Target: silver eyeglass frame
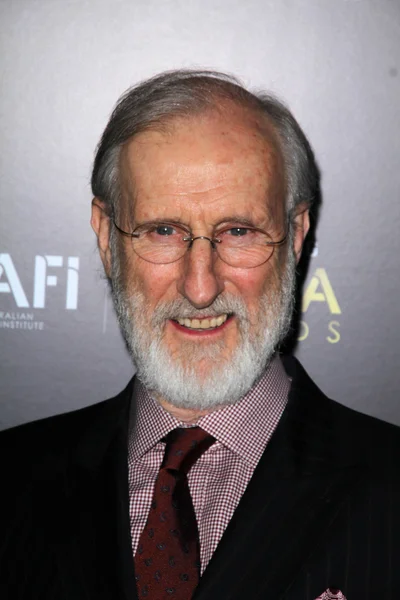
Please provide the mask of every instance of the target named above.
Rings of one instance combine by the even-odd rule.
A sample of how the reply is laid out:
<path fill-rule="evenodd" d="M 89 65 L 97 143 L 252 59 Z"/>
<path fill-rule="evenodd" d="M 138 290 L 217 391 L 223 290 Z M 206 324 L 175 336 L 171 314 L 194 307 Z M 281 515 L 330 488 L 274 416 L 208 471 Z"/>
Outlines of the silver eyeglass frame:
<path fill-rule="evenodd" d="M 186 251 L 191 249 L 193 242 L 199 239 L 209 241 L 212 247 L 212 249 L 216 251 L 220 259 L 227 264 L 228 264 L 219 254 L 216 245 L 222 243 L 222 240 L 218 238 L 211 238 L 207 236 L 189 236 L 182 238 L 182 241 L 189 242 Z M 288 218 L 288 224 L 285 236 L 281 240 L 266 242 L 265 245 L 273 248 L 279 247 L 285 244 L 288 238 L 290 229 L 290 221 Z M 116 223 L 114 218 L 111 218 L 113 224 L 119 233 L 127 237 L 139 239 L 141 233 L 132 232 L 128 232 L 120 228 Z M 184 254 L 170 263 L 154 263 L 143 257 L 139 254 L 133 249 L 138 256 L 147 262 L 154 264 L 171 264 L 183 258 Z M 159 224 L 161 225 L 167 225 L 180 228 L 184 231 L 185 229 L 181 224 L 166 221 Z M 268 233 L 262 229 L 254 227 L 247 227 L 247 228 L 264 234 L 268 236 Z M 256 266 L 260 266 L 269 260 L 272 256 L 272 252 L 271 255 L 267 257 L 265 261 L 253 267 L 242 267 L 245 268 L 256 268 Z"/>

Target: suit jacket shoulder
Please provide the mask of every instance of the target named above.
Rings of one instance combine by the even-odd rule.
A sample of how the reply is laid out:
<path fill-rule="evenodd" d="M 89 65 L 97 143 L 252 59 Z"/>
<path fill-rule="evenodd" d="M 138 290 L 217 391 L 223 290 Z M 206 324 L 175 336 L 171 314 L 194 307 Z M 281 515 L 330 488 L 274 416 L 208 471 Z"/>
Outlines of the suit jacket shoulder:
<path fill-rule="evenodd" d="M 129 557 L 129 511 L 121 499 L 127 499 L 126 447 L 128 417 L 132 388 L 130 383 L 123 392 L 114 398 L 86 408 L 13 428 L 0 433 L 0 464 L 3 490 L 0 496 L 0 598 L 7 600 L 27 600 L 28 598 L 82 600 L 93 597 L 103 600 L 120 597 L 118 573 L 123 560 L 117 559 L 120 544 L 116 539 L 119 526 L 124 532 L 124 556 Z"/>
<path fill-rule="evenodd" d="M 110 440 L 110 433 L 126 414 L 132 393 L 132 381 L 126 388 L 115 397 L 71 412 L 49 417 L 8 429 L 0 432 L 0 466 L 3 483 L 8 492 L 2 495 L 0 521 L 8 513 L 8 504 L 14 505 L 16 497 L 20 495 L 22 490 L 32 485 L 39 480 L 54 477 L 65 470 L 70 463 L 80 456 L 92 461 L 101 456 Z"/>
<path fill-rule="evenodd" d="M 283 357 L 285 368 L 292 381 L 290 398 L 296 406 L 293 407 L 295 417 L 306 423 L 310 434 L 317 427 L 323 431 L 325 436 L 330 435 L 344 455 L 350 451 L 363 458 L 363 462 L 378 465 L 380 469 L 392 466 L 391 461 L 384 460 L 387 451 L 391 457 L 400 452 L 400 428 L 396 425 L 381 420 L 348 407 L 335 400 L 329 399 L 318 387 L 308 375 L 300 363 L 293 356 Z"/>

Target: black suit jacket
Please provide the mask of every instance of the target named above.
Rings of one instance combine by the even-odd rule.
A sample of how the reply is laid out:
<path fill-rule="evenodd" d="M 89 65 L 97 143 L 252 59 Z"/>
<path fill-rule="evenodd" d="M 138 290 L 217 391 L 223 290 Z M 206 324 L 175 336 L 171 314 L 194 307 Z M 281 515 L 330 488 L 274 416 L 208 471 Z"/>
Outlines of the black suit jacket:
<path fill-rule="evenodd" d="M 279 600 L 313 600 L 329 587 L 342 589 L 348 600 L 397 599 L 400 589 L 400 436 L 398 428 L 353 411 L 326 398 L 310 379 L 296 360 L 290 357 L 284 364 L 293 380 L 288 405 L 241 501 L 195 593 L 194 600 Z M 87 408 L 6 431 L 0 435 L 1 492 L 0 599 L 5 600 L 135 600 L 136 594 L 129 525 L 127 472 L 127 426 L 132 387 L 131 383 L 118 397 Z"/>

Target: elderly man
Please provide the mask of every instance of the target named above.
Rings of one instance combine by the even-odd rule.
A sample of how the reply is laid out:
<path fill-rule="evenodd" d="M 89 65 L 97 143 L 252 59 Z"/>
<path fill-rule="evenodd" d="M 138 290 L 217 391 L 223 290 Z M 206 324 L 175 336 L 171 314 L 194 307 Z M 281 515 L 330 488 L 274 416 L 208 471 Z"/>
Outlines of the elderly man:
<path fill-rule="evenodd" d="M 11 430 L 1 435 L 3 496 L 0 587 L 2 598 L 84 600 L 152 599 L 203 600 L 349 598 L 397 598 L 400 580 L 396 562 L 400 558 L 399 477 L 395 472 L 400 459 L 398 428 L 357 413 L 326 398 L 293 357 L 280 358 L 278 348 L 287 334 L 292 317 L 296 267 L 309 226 L 309 212 L 317 192 L 317 172 L 307 140 L 290 112 L 272 96 L 251 94 L 230 77 L 218 73 L 186 72 L 164 73 L 128 91 L 115 108 L 101 140 L 94 163 L 92 223 L 104 268 L 111 284 L 116 313 L 138 373 L 119 396 L 92 407 Z"/>

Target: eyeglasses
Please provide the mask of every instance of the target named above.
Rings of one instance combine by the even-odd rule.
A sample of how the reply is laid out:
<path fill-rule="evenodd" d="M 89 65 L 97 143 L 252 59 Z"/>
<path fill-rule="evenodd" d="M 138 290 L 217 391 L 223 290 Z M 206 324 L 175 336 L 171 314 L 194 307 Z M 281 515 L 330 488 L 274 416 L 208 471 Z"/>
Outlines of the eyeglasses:
<path fill-rule="evenodd" d="M 213 238 L 202 236 L 193 236 L 189 230 L 179 224 L 168 222 L 150 222 L 139 226 L 131 233 L 123 230 L 113 221 L 114 225 L 120 234 L 131 238 L 132 248 L 137 255 L 148 262 L 156 264 L 168 264 L 180 260 L 191 247 L 196 240 L 205 240 L 209 241 L 213 249 L 221 260 L 232 267 L 245 268 L 252 268 L 262 265 L 270 259 L 275 247 L 282 246 L 288 239 L 288 230 L 283 238 L 278 241 L 273 241 L 267 232 L 257 228 L 244 226 L 228 227 L 218 231 L 217 236 Z"/>

